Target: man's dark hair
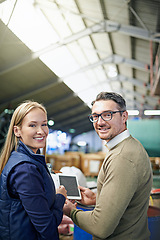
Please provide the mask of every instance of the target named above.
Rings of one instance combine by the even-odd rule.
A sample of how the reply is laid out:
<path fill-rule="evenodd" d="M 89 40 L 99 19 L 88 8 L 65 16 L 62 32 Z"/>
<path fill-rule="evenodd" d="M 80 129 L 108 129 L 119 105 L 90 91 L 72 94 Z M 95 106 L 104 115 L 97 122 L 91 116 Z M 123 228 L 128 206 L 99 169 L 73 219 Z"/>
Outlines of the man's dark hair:
<path fill-rule="evenodd" d="M 91 103 L 92 107 L 96 101 L 103 100 L 111 100 L 117 103 L 119 110 L 126 110 L 126 103 L 123 97 L 120 95 L 116 93 L 112 92 L 101 92 L 97 95 L 96 99 Z"/>

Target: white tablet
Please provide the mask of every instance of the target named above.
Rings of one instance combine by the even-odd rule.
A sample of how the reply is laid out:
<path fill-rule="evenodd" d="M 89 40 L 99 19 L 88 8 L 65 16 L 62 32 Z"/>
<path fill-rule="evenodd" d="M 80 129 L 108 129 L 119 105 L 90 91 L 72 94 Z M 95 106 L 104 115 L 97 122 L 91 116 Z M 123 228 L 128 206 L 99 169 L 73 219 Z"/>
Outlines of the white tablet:
<path fill-rule="evenodd" d="M 61 185 L 62 185 L 66 188 L 67 192 L 67 198 L 70 199 L 80 200 L 81 199 L 81 195 L 80 191 L 78 187 L 78 180 L 76 175 L 67 175 L 59 173 L 57 174 L 52 174 L 52 177 L 55 183 L 55 186 L 58 187 Z"/>

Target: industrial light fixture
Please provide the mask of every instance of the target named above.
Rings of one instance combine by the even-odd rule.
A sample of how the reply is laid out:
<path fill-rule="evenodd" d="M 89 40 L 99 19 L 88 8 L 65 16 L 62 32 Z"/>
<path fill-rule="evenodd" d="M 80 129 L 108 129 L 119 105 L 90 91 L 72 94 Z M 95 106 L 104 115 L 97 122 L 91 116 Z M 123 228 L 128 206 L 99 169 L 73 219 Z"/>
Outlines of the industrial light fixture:
<path fill-rule="evenodd" d="M 113 66 L 109 66 L 108 72 L 108 76 L 111 78 L 113 78 L 117 76 L 118 74 L 116 68 Z"/>
<path fill-rule="evenodd" d="M 129 116 L 135 116 L 139 115 L 139 111 L 137 110 L 127 110 Z"/>
<path fill-rule="evenodd" d="M 144 115 L 160 115 L 160 110 L 145 110 L 144 113 Z"/>
<path fill-rule="evenodd" d="M 52 120 L 48 120 L 48 124 L 49 126 L 53 126 L 54 125 L 54 121 Z"/>
<path fill-rule="evenodd" d="M 7 114 L 11 114 L 15 111 L 11 109 L 10 109 L 6 109 L 3 111 Z"/>
<path fill-rule="evenodd" d="M 75 129 L 71 128 L 73 129 L 69 129 L 70 134 L 71 133 L 75 133 Z"/>
<path fill-rule="evenodd" d="M 83 146 L 81 147 L 86 146 L 86 142 L 84 141 L 78 141 L 77 144 L 79 146 Z"/>

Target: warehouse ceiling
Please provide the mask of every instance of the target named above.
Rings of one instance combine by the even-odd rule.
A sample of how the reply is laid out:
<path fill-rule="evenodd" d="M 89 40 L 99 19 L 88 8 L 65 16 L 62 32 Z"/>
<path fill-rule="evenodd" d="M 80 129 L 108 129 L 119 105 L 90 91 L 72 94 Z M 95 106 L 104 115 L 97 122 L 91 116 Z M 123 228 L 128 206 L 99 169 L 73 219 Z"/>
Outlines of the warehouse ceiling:
<path fill-rule="evenodd" d="M 48 112 L 48 118 L 54 120 L 55 124 L 52 128 L 68 132 L 74 131 L 73 136 L 85 132 L 92 130 L 93 128 L 87 117 L 90 112 L 90 103 L 100 91 L 114 91 L 123 95 L 127 102 L 127 110 L 139 110 L 139 116 L 144 118 L 144 110 L 151 109 L 160 109 L 160 49 L 159 45 L 160 41 L 160 0 L 111 0 L 37 0 L 33 1 L 29 0 L 0 0 L 0 117 L 2 119 L 7 111 L 6 109 L 12 110 L 21 102 L 27 99 L 32 99 L 44 104 Z"/>

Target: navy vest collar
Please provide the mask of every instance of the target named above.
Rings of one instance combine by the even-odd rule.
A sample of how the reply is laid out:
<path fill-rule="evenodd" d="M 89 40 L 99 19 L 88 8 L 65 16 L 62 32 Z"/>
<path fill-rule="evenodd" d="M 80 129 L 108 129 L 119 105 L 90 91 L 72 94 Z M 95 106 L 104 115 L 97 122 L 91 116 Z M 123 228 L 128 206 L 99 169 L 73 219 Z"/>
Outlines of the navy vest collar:
<path fill-rule="evenodd" d="M 19 152 L 25 154 L 30 157 L 37 160 L 38 161 L 45 166 L 46 166 L 45 160 L 45 156 L 41 154 L 39 154 L 40 151 L 38 150 L 37 152 L 39 153 L 36 154 L 28 147 L 21 141 L 20 140 L 17 148 L 17 152 Z"/>

